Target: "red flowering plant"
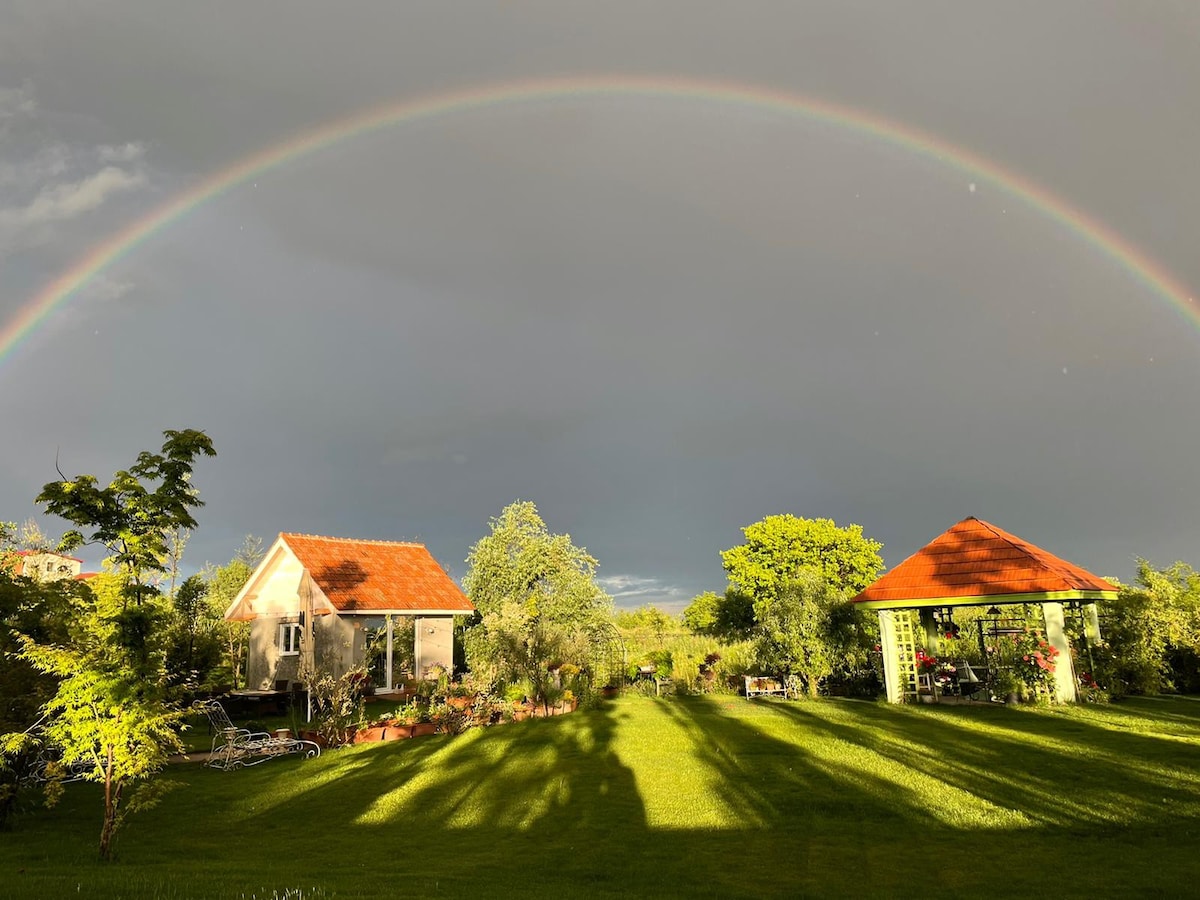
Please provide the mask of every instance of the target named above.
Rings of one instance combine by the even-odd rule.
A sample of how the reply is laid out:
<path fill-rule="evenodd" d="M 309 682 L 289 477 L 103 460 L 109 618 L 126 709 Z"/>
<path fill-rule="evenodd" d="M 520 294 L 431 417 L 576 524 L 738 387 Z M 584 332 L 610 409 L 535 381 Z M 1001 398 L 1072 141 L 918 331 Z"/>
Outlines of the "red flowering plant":
<path fill-rule="evenodd" d="M 1044 693 L 1048 696 L 1052 692 L 1051 685 L 1054 675 L 1059 651 L 1045 640 L 1040 634 L 1027 630 L 1023 638 L 1018 641 L 1015 672 L 1023 683 L 1038 693 Z"/>
<path fill-rule="evenodd" d="M 927 654 L 922 650 L 917 650 L 916 661 L 919 674 L 931 676 L 931 680 L 936 683 L 939 689 L 945 690 L 952 684 L 956 676 L 956 667 Z"/>
<path fill-rule="evenodd" d="M 937 658 L 926 654 L 923 650 L 918 649 L 916 652 L 916 660 L 918 672 L 923 675 L 927 674 L 931 674 L 937 671 L 939 663 Z"/>

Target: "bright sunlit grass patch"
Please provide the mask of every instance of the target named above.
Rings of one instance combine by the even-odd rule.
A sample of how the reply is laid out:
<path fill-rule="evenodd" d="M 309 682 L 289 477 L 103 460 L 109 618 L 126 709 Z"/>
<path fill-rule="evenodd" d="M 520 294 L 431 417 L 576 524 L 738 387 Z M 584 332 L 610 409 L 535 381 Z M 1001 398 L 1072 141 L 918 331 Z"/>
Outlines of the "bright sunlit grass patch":
<path fill-rule="evenodd" d="M 1200 842 L 1200 703 L 1185 699 L 1143 700 L 1110 706 L 1034 709 L 987 707 L 900 708 L 855 701 L 749 701 L 731 697 L 656 699 L 627 697 L 596 711 L 438 737 L 351 747 L 308 761 L 288 757 L 248 770 L 226 773 L 183 764 L 170 773 L 186 783 L 159 807 L 130 820 L 114 866 L 93 861 L 100 802 L 94 785 L 72 785 L 58 809 L 27 811 L 0 843 L 0 894 L 7 896 L 250 897 L 503 896 L 761 896 L 897 894 L 919 889 L 962 896 L 1027 894 L 1045 882 L 1044 860 L 1055 859 L 1066 895 L 1177 893 L 1192 883 Z"/>

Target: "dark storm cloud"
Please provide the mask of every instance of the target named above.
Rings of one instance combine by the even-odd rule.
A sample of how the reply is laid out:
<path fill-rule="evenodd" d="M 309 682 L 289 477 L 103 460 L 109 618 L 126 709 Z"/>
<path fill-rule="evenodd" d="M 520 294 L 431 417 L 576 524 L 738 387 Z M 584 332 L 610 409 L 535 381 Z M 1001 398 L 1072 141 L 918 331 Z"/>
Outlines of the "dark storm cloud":
<path fill-rule="evenodd" d="M 3 443 L 0 518 L 23 518 L 61 446 L 69 470 L 110 474 L 169 427 L 206 427 L 221 453 L 196 475 L 206 500 L 193 563 L 228 558 L 244 533 L 289 530 L 422 539 L 460 575 L 467 548 L 507 501 L 535 499 L 550 524 L 590 548 L 618 601 L 673 603 L 722 583 L 718 551 L 739 541 L 739 526 L 782 510 L 857 522 L 883 541 L 891 565 L 965 515 L 979 515 L 1100 573 L 1129 576 L 1133 554 L 1196 561 L 1198 334 L 1098 248 L 991 184 L 909 151 L 813 122 L 738 109 L 638 98 L 488 111 L 384 131 L 281 168 L 205 206 L 130 254 L 5 367 L 5 421 L 20 423 L 20 440 Z M 26 246 L 5 260 L 0 315 L 8 315 L 85 246 L 129 221 L 132 210 L 297 131 L 375 104 L 463 85 L 582 72 L 663 73 L 758 84 L 839 102 L 941 135 L 1045 185 L 1148 251 L 1186 283 L 1200 283 L 1194 248 L 1199 202 L 1197 11 L 1088 4 L 967 9 L 959 5 L 607 5 L 603 8 L 327 5 L 66 6 L 18 3 L 0 24 L 0 99 L 35 97 L 40 124 L 4 138 L 22 142 L 27 175 L 61 146 L 94 167 L 60 183 L 79 184 L 113 164 L 146 180 L 127 196 L 105 195 L 73 221 L 60 246 Z M 25 209 L 55 181 L 9 190 L 0 178 L 0 209 Z"/>

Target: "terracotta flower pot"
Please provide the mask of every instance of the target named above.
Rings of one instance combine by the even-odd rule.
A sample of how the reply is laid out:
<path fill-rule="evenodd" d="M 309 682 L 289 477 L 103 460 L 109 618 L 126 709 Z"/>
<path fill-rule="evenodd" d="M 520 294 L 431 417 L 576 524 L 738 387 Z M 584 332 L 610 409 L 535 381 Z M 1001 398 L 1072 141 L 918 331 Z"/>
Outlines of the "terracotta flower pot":
<path fill-rule="evenodd" d="M 383 741 L 386 728 L 381 726 L 377 726 L 357 730 L 352 741 L 356 744 L 362 743 Z"/>
<path fill-rule="evenodd" d="M 385 730 L 384 740 L 398 740 L 411 738 L 413 734 L 414 725 L 408 724 L 401 725 L 397 724 L 389 724 Z"/>
<path fill-rule="evenodd" d="M 437 730 L 436 724 L 431 722 L 416 723 L 412 728 L 412 736 L 416 737 L 436 734 Z"/>

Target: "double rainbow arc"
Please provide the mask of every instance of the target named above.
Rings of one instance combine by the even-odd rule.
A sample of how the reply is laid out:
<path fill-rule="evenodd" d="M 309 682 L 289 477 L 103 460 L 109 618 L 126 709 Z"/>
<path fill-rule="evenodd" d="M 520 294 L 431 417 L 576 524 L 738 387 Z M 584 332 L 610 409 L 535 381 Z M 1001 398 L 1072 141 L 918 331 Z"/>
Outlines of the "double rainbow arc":
<path fill-rule="evenodd" d="M 805 96 L 764 88 L 682 78 L 593 76 L 514 81 L 453 91 L 378 107 L 317 127 L 239 160 L 199 182 L 105 239 L 44 287 L 0 327 L 0 365 L 7 361 L 47 318 L 103 270 L 136 250 L 142 243 L 198 207 L 237 186 L 285 164 L 342 142 L 386 127 L 500 106 L 624 96 L 723 104 L 802 117 L 863 134 L 922 155 L 1007 191 L 1098 249 L 1200 328 L 1200 311 L 1189 291 L 1157 262 L 1115 232 L 1046 189 L 980 155 L 925 132 L 867 112 Z"/>

